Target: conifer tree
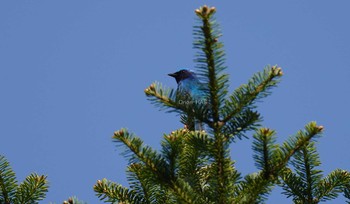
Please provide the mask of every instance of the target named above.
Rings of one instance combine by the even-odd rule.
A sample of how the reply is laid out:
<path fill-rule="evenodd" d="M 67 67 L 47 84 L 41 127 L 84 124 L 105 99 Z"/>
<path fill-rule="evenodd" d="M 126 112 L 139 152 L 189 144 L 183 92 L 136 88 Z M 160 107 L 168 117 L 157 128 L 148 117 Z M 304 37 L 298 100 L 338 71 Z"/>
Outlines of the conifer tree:
<path fill-rule="evenodd" d="M 276 144 L 276 132 L 272 129 L 260 127 L 262 119 L 257 109 L 256 104 L 271 93 L 271 89 L 277 86 L 283 73 L 279 66 L 266 66 L 263 71 L 257 73 L 246 83 L 235 89 L 232 93 L 228 92 L 228 76 L 225 72 L 225 57 L 220 30 L 214 16 L 216 11 L 214 7 L 203 6 L 194 11 L 198 18 L 198 24 L 194 26 L 194 47 L 197 51 L 195 60 L 197 64 L 196 68 L 202 82 L 208 85 L 207 96 L 210 105 L 193 103 L 187 104 L 181 103 L 176 90 L 163 86 L 160 82 L 155 82 L 145 89 L 145 93 L 149 100 L 161 109 L 180 114 L 185 127 L 164 135 L 162 142 L 162 150 L 158 152 L 143 143 L 141 139 L 126 129 L 122 129 L 114 133 L 113 141 L 126 149 L 122 154 L 130 160 L 127 169 L 127 176 L 130 186 L 126 187 L 106 179 L 99 180 L 95 185 L 94 189 L 98 197 L 105 202 L 116 203 L 235 203 L 244 204 L 263 203 L 275 185 L 282 186 L 287 197 L 292 197 L 295 203 L 316 203 L 334 198 L 341 193 L 349 199 L 350 173 L 343 170 L 335 170 L 323 179 L 320 171 L 315 169 L 320 163 L 315 149 L 314 142 L 322 133 L 324 127 L 311 122 L 301 130 L 281 144 Z M 251 130 L 255 131 L 253 146 L 254 158 L 257 171 L 251 174 L 243 175 L 236 170 L 234 161 L 230 158 L 230 146 L 234 140 L 247 138 Z M 191 117 L 205 124 L 206 131 L 196 131 L 191 128 L 190 121 Z"/>
<path fill-rule="evenodd" d="M 9 163 L 4 156 L 0 155 L 0 204 L 18 204 L 37 203 L 41 200 L 44 199 L 48 190 L 48 184 L 47 177 L 43 175 L 40 175 L 33 173 L 26 177 L 24 181 L 19 184 L 16 179 L 15 173 L 12 169 Z"/>

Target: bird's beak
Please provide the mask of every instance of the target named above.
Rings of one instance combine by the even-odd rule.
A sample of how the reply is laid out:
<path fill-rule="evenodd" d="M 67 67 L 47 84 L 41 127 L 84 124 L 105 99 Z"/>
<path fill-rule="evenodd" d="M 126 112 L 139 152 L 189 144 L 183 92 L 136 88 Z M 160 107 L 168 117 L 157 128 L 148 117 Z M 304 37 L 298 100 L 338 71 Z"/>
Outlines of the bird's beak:
<path fill-rule="evenodd" d="M 171 73 L 169 74 L 168 75 L 175 78 L 177 75 L 176 73 Z"/>

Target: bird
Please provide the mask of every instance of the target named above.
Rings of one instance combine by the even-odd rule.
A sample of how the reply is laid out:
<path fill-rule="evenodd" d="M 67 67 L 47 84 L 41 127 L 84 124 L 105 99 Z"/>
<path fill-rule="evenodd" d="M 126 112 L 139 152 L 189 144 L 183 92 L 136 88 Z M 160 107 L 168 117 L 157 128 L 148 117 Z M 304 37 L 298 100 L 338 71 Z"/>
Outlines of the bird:
<path fill-rule="evenodd" d="M 208 103 L 207 90 L 206 92 L 207 88 L 203 82 L 202 84 L 194 72 L 191 71 L 187 69 L 182 69 L 178 71 L 177 72 L 168 74 L 169 76 L 174 77 L 176 81 L 178 86 L 177 88 L 176 95 L 179 103 L 185 105 L 191 105 L 192 108 L 194 104 L 198 106 L 196 107 L 207 107 Z M 194 121 L 194 129 L 197 130 L 203 130 L 202 124 L 200 122 L 196 121 L 195 123 Z M 193 107 L 192 109 L 193 113 L 195 110 Z"/>

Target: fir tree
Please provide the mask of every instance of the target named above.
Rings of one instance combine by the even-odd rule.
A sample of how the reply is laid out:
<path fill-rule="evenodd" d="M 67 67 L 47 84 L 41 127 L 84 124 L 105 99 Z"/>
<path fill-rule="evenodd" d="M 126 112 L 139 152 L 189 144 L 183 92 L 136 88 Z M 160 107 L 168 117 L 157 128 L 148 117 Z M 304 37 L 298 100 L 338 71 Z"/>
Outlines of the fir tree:
<path fill-rule="evenodd" d="M 114 132 L 113 141 L 126 149 L 123 155 L 130 160 L 127 172 L 130 187 L 128 188 L 106 179 L 99 180 L 94 187 L 97 196 L 103 201 L 113 203 L 240 203 L 263 203 L 275 185 L 281 185 L 285 191 L 286 197 L 293 197 L 294 203 L 314 203 L 335 198 L 340 193 L 344 193 L 345 197 L 349 198 L 350 177 L 348 172 L 343 170 L 336 170 L 323 179 L 320 171 L 315 169 L 320 163 L 313 142 L 322 133 L 323 127 L 312 122 L 280 145 L 275 143 L 276 137 L 275 131 L 268 128 L 259 128 L 262 119 L 257 110 L 256 103 L 271 94 L 271 89 L 277 86 L 283 74 L 282 70 L 277 66 L 266 66 L 264 70 L 254 75 L 247 83 L 242 85 L 230 94 L 228 90 L 228 76 L 225 72 L 226 68 L 223 44 L 220 40 L 221 34 L 214 17 L 216 11 L 214 7 L 203 6 L 194 11 L 198 18 L 198 23 L 194 28 L 194 48 L 198 51 L 196 55 L 197 70 L 202 82 L 208 85 L 207 97 L 211 105 L 207 106 L 194 103 L 190 105 L 181 103 L 174 89 L 168 88 L 157 82 L 150 85 L 145 91 L 146 95 L 151 102 L 162 109 L 181 114 L 181 120 L 184 124 L 185 128 L 177 130 L 165 135 L 162 142 L 162 150 L 158 152 L 145 145 L 141 139 L 125 129 Z M 253 146 L 254 156 L 257 172 L 242 176 L 235 168 L 235 163 L 230 157 L 230 146 L 233 141 L 247 137 L 247 132 L 255 130 Z M 200 121 L 206 125 L 206 131 L 195 131 L 186 127 L 190 127 L 190 118 Z"/>

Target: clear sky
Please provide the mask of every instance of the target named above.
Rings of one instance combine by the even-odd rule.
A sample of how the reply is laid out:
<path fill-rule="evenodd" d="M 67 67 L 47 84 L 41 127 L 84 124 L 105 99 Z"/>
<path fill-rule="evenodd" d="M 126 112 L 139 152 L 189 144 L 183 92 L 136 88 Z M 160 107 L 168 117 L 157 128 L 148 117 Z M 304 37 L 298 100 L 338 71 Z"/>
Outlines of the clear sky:
<path fill-rule="evenodd" d="M 268 64 L 282 66 L 285 75 L 279 87 L 273 90 L 273 94 L 258 105 L 264 119 L 263 125 L 277 130 L 279 143 L 313 120 L 325 126 L 325 131 L 317 146 L 320 153 L 322 164 L 321 168 L 326 174 L 337 168 L 350 170 L 349 106 L 350 70 L 350 5 L 349 1 L 262 1 L 114 1 L 110 0 L 74 1 L 63 0 L 57 1 L 31 0 L 19 1 L 1 0 L 0 8 L 0 153 L 8 158 L 20 181 L 32 172 L 48 175 L 50 186 L 47 197 L 42 203 L 54 202 L 60 203 L 73 194 L 90 203 L 99 203 L 92 189 L 97 179 L 106 178 L 127 185 L 125 172 L 126 162 L 111 139 L 113 132 L 125 126 L 157 150 L 163 134 L 181 127 L 178 116 L 160 111 L 145 98 L 144 89 L 154 81 L 159 81 L 168 86 L 176 88 L 176 82 L 166 75 L 183 67 L 194 68 L 194 51 L 192 47 L 192 26 L 196 23 L 194 10 L 204 4 L 217 7 L 217 20 L 221 25 L 227 58 L 227 71 L 230 75 L 230 90 L 246 82 L 254 74 Z M 239 141 L 232 145 L 232 156 L 239 170 L 245 174 L 255 171 L 251 149 L 252 139 Z M 269 203 L 291 203 L 281 195 L 277 188 L 270 197 Z M 331 203 L 341 203 L 345 200 L 341 198 Z"/>

